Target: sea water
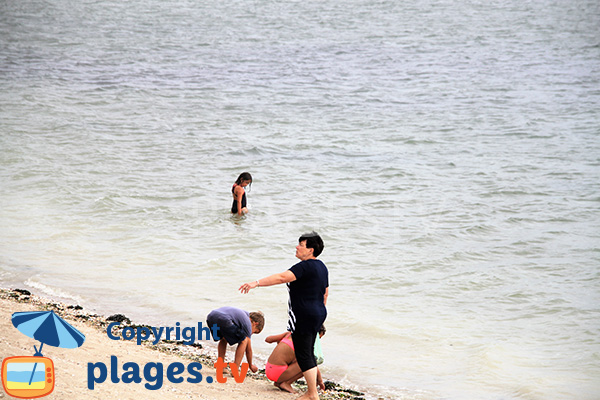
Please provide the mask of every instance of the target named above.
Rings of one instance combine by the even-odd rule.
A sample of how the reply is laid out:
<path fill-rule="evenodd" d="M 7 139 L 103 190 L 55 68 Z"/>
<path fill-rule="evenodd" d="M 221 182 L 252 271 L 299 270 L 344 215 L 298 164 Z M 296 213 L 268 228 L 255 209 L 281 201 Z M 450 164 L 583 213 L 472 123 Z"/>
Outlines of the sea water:
<path fill-rule="evenodd" d="M 286 330 L 286 287 L 261 287 L 244 296 L 237 291 L 242 283 L 283 271 L 298 261 L 293 257 L 299 235 L 316 229 L 326 241 L 322 256 L 330 275 L 324 376 L 369 392 L 398 399 L 599 400 L 600 393 L 600 4 L 594 0 L 422 1 L 166 1 L 26 0 L 0 3 L 0 286 L 23 288 L 75 302 L 106 315 L 117 312 L 159 326 L 194 325 L 215 308 L 226 305 L 265 312 L 266 329 L 252 341 L 260 365 L 272 350 L 263 337 Z M 255 177 L 248 195 L 250 213 L 244 218 L 231 217 L 231 185 L 243 170 Z"/>

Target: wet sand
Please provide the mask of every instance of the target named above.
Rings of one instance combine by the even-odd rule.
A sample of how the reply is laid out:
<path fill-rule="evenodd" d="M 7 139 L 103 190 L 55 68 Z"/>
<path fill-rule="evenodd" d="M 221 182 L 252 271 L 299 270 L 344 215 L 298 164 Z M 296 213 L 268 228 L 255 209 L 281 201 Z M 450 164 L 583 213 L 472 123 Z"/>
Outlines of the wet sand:
<path fill-rule="evenodd" d="M 70 305 L 11 289 L 0 289 L 0 358 L 34 355 L 34 345 L 39 346 L 39 342 L 21 333 L 12 325 L 11 317 L 14 312 L 52 310 L 85 335 L 86 339 L 83 345 L 76 349 L 64 349 L 44 345 L 43 355 L 53 360 L 55 371 L 55 389 L 45 399 L 187 399 L 224 400 L 238 399 L 253 400 L 293 400 L 303 393 L 302 385 L 295 386 L 299 394 L 291 394 L 280 390 L 267 380 L 262 370 L 255 374 L 250 372 L 242 383 L 237 383 L 231 375 L 225 375 L 226 383 L 217 383 L 213 354 L 199 346 L 190 346 L 164 340 L 155 345 L 148 343 L 137 345 L 135 341 L 112 340 L 107 337 L 106 327 L 112 322 L 106 320 L 112 316 L 101 316 L 87 313 L 77 305 Z M 123 376 L 123 363 L 132 362 L 140 366 L 142 383 L 112 383 L 111 378 L 111 356 L 116 356 L 119 365 L 117 377 Z M 192 376 L 185 369 L 181 374 L 183 382 L 174 384 L 167 379 L 167 367 L 174 363 L 180 363 L 187 367 L 194 362 L 201 363 L 202 382 L 190 383 L 185 379 Z M 363 399 L 362 394 L 343 388 L 332 382 L 326 382 L 328 390 L 321 394 L 321 399 Z M 144 385 L 157 386 L 157 382 L 149 382 L 144 379 L 143 367 L 149 363 L 163 363 L 163 385 L 157 390 L 150 390 Z M 88 363 L 103 363 L 107 368 L 107 379 L 102 383 L 96 383 L 92 391 L 88 386 Z M 12 398 L 0 389 L 0 398 Z M 100 369 L 91 369 L 99 378 Z M 214 383 L 208 383 L 206 377 L 213 377 Z M 122 322 L 121 327 L 127 326 Z"/>

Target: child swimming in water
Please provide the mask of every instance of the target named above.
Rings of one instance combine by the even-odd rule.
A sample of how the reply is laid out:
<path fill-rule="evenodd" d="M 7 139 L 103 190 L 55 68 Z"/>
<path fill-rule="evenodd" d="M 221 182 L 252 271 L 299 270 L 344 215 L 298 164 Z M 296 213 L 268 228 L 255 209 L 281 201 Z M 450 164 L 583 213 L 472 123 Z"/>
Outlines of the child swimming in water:
<path fill-rule="evenodd" d="M 239 175 L 232 188 L 233 202 L 231 210 L 232 214 L 237 214 L 239 217 L 248 212 L 246 195 L 245 188 L 252 183 L 252 178 L 251 174 L 247 172 L 244 172 Z"/>

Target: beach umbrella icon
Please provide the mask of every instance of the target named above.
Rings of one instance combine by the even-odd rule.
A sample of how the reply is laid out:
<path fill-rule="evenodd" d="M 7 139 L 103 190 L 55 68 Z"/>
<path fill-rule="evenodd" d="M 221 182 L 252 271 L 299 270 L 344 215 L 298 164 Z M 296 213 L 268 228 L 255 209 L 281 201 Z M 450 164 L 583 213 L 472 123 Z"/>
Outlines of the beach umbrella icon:
<path fill-rule="evenodd" d="M 42 348 L 44 344 L 56 347 L 71 349 L 79 347 L 85 342 L 85 336 L 59 316 L 53 311 L 38 311 L 36 312 L 17 312 L 12 314 L 12 324 L 22 333 L 41 342 L 39 350 L 34 344 L 35 354 L 33 355 L 43 357 Z M 30 382 L 34 375 L 37 364 L 34 364 Z"/>
<path fill-rule="evenodd" d="M 44 344 L 56 347 L 71 349 L 79 347 L 85 342 L 85 336 L 59 316 L 53 311 L 39 311 L 35 312 L 17 312 L 12 314 L 12 324 L 22 333 L 41 342 L 39 351 L 34 345 L 36 352 L 36 356 L 42 356 L 41 351 Z"/>

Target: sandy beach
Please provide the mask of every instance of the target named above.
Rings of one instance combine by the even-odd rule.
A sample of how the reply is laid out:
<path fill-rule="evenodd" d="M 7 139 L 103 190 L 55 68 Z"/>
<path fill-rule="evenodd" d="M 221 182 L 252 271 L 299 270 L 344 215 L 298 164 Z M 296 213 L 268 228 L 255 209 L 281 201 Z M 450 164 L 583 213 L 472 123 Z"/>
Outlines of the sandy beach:
<path fill-rule="evenodd" d="M 43 350 L 44 356 L 52 359 L 55 369 L 55 387 L 52 393 L 44 398 L 51 399 L 189 399 L 222 400 L 238 399 L 259 400 L 293 400 L 299 395 L 284 392 L 273 386 L 260 371 L 256 375 L 249 372 L 243 383 L 236 383 L 230 375 L 225 383 L 207 383 L 205 378 L 197 384 L 190 383 L 185 380 L 181 383 L 172 383 L 164 376 L 162 388 L 155 390 L 150 390 L 145 387 L 145 379 L 140 383 L 111 383 L 110 370 L 105 382 L 96 384 L 93 390 L 88 389 L 88 363 L 104 363 L 109 369 L 111 356 L 117 356 L 119 367 L 119 377 L 123 372 L 123 364 L 127 362 L 137 363 L 141 369 L 149 362 L 162 363 L 166 372 L 167 366 L 173 363 L 179 362 L 185 365 L 195 361 L 202 363 L 202 377 L 216 377 L 213 358 L 208 351 L 196 346 L 187 346 L 182 344 L 161 342 L 154 346 L 145 344 L 137 345 L 135 341 L 111 340 L 107 337 L 106 329 L 108 316 L 100 316 L 87 313 L 78 306 L 60 303 L 33 295 L 8 289 L 0 289 L 0 354 L 2 359 L 15 356 L 33 356 L 35 344 L 39 346 L 39 342 L 22 334 L 12 325 L 11 317 L 14 312 L 49 310 L 53 310 L 86 336 L 85 343 L 78 349 L 67 349 L 45 346 Z M 337 387 L 328 390 L 321 395 L 321 399 L 363 399 L 360 394 Z M 4 391 L 0 389 L 0 398 L 11 398 Z M 327 382 L 328 387 L 337 386 L 332 382 Z M 300 393 L 302 388 L 298 387 Z"/>

